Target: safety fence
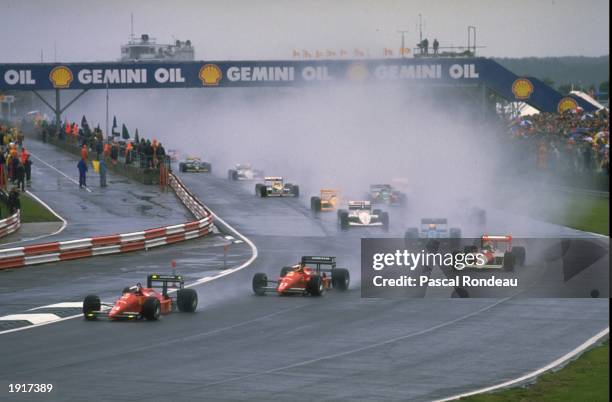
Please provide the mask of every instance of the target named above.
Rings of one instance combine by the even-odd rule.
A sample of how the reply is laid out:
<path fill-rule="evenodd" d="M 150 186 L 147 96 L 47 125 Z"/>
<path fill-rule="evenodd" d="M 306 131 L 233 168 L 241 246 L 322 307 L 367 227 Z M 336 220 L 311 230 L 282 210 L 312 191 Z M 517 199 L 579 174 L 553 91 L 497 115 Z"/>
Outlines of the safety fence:
<path fill-rule="evenodd" d="M 16 210 L 18 211 L 13 214 L 5 219 L 0 220 L 0 238 L 1 238 L 15 232 L 19 229 L 21 225 L 20 216 L 20 210 Z"/>
<path fill-rule="evenodd" d="M 197 220 L 179 224 L 130 233 L 86 238 L 81 239 L 24 246 L 0 250 L 0 269 L 15 268 L 31 265 L 105 255 L 122 253 L 139 250 L 146 250 L 151 248 L 175 243 L 204 236 L 213 231 L 213 217 L 209 210 L 194 196 L 190 192 L 176 176 L 170 174 L 169 184 L 181 201 Z"/>

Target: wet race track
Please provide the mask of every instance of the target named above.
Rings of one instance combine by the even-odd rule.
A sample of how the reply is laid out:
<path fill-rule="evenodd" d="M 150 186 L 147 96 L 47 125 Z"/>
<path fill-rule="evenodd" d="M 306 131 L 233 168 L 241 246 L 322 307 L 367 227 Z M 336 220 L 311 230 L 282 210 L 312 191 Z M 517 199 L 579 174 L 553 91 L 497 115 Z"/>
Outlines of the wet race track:
<path fill-rule="evenodd" d="M 23 330 L 1 333 L 9 327 L 0 328 L 2 355 L 0 374 L 3 400 L 31 400 L 32 395 L 5 395 L 8 382 L 53 383 L 53 400 L 80 401 L 96 394 L 96 400 L 115 401 L 139 399 L 161 401 L 275 399 L 318 400 L 432 400 L 502 382 L 537 369 L 566 354 L 608 326 L 608 299 L 457 299 L 443 298 L 382 300 L 360 298 L 360 237 L 379 235 L 377 230 L 339 232 L 334 212 L 314 217 L 306 204 L 309 199 L 262 199 L 254 195 L 254 183 L 239 183 L 208 174 L 182 174 L 185 184 L 214 212 L 253 243 L 259 256 L 243 269 L 196 286 L 200 303 L 196 314 L 172 314 L 155 323 L 85 322 L 81 317 Z M 230 244 L 225 268 L 239 266 L 250 259 L 254 251 L 247 243 L 234 243 L 223 236 L 234 233 L 224 226 L 224 233 L 146 252 L 31 267 L 0 273 L 0 315 L 21 313 L 29 309 L 64 302 L 80 302 L 86 294 L 97 293 L 104 300 L 112 301 L 123 287 L 144 280 L 149 272 L 168 270 L 172 259 L 190 283 L 223 271 L 223 245 Z M 282 266 L 292 264 L 305 255 L 335 255 L 340 266 L 348 268 L 352 278 L 349 292 L 332 291 L 321 297 L 256 297 L 250 288 L 253 274 L 260 271 L 276 278 Z M 489 231 L 503 225 L 509 231 L 526 218 L 489 210 Z M 522 235 L 556 235 L 573 232 L 548 223 L 530 223 L 539 232 Z M 405 213 L 392 209 L 390 235 L 403 236 Z M 181 221 L 184 211 L 176 211 L 171 215 Z M 69 311 L 65 316 L 78 315 L 78 308 Z M 48 400 L 48 396 L 38 395 L 36 400 Z"/>

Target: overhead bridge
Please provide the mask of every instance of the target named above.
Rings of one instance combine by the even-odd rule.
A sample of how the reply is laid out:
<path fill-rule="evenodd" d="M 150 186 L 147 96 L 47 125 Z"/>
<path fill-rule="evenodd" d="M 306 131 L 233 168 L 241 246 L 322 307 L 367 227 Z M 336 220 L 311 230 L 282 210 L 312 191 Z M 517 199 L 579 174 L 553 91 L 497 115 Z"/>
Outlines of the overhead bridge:
<path fill-rule="evenodd" d="M 508 102 L 524 102 L 543 112 L 557 112 L 580 107 L 587 111 L 593 111 L 595 107 L 576 95 L 564 96 L 538 79 L 531 77 L 520 77 L 493 60 L 485 58 L 422 58 L 347 60 L 298 60 L 153 62 L 145 63 L 140 62 L 24 64 L 0 64 L 0 91 L 18 90 L 33 91 L 59 116 L 76 98 L 62 108 L 59 99 L 59 91 L 63 89 L 82 90 L 77 97 L 89 90 L 100 89 L 180 88 L 214 88 L 275 86 L 279 87 L 328 85 L 336 83 L 411 85 L 461 87 L 479 87 L 494 94 Z M 37 91 L 56 90 L 55 106 L 48 103 Z"/>

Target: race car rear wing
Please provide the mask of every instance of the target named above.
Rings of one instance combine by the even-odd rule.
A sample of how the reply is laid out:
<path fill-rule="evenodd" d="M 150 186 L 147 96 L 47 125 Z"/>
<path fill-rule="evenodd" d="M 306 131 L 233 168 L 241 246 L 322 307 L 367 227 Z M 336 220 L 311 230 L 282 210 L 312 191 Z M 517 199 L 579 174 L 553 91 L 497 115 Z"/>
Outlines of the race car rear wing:
<path fill-rule="evenodd" d="M 301 265 L 314 266 L 317 270 L 322 271 L 331 271 L 336 268 L 336 256 L 303 256 L 301 259 Z M 329 268 L 325 267 L 329 265 Z"/>
<path fill-rule="evenodd" d="M 184 280 L 182 276 L 178 275 L 167 275 L 151 274 L 147 276 L 147 288 L 158 288 L 162 289 L 162 294 L 167 295 L 168 289 L 182 289 L 184 286 Z"/>
<path fill-rule="evenodd" d="M 447 224 L 447 219 L 445 218 L 425 218 L 421 219 L 421 224 Z"/>
<path fill-rule="evenodd" d="M 265 176 L 264 179 L 266 181 L 283 181 L 283 177 L 279 176 Z"/>

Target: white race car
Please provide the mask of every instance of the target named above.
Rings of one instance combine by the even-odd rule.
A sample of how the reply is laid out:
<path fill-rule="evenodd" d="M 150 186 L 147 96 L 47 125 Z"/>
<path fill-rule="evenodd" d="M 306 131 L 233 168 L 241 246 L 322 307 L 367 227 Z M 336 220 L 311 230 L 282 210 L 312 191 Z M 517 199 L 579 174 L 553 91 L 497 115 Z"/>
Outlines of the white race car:
<path fill-rule="evenodd" d="M 264 175 L 263 171 L 254 169 L 252 167 L 250 164 L 236 164 L 233 169 L 228 170 L 228 179 L 233 181 L 242 180 L 248 180 L 263 179 Z"/>
<path fill-rule="evenodd" d="M 338 218 L 341 229 L 346 230 L 350 227 L 358 226 L 363 227 L 377 226 L 382 227 L 383 231 L 388 231 L 389 227 L 389 218 L 388 213 L 378 209 L 372 210 L 372 205 L 370 201 L 348 201 L 348 210 L 344 209 L 338 209 Z"/>

